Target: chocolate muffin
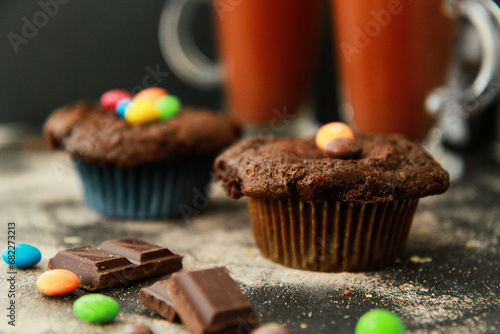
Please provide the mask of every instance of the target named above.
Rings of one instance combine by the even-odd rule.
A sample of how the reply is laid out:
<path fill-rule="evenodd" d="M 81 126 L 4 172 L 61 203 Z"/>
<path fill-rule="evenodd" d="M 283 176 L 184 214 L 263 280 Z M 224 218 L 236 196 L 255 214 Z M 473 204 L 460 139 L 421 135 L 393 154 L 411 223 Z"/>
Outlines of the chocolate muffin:
<path fill-rule="evenodd" d="M 120 218 L 136 218 L 143 219 L 173 217 L 198 212 L 201 208 L 193 208 L 195 197 L 204 194 L 204 190 L 210 179 L 210 173 L 214 158 L 220 150 L 234 141 L 238 134 L 238 129 L 225 117 L 206 110 L 184 107 L 176 117 L 165 121 L 137 125 L 128 123 L 114 113 L 93 102 L 77 102 L 54 111 L 44 125 L 44 132 L 50 147 L 54 149 L 62 149 L 70 153 L 81 176 L 87 205 L 105 215 Z"/>
<path fill-rule="evenodd" d="M 236 199 L 247 195 L 251 222 L 257 244 L 263 255 L 279 263 L 296 268 L 320 271 L 364 271 L 382 267 L 392 262 L 401 254 L 409 233 L 419 198 L 444 192 L 449 186 L 449 175 L 430 155 L 414 143 L 399 135 L 358 135 L 355 142 L 363 148 L 358 158 L 343 159 L 330 157 L 315 145 L 314 139 L 279 139 L 272 137 L 247 138 L 227 150 L 216 159 L 214 166 L 217 180 L 221 181 L 227 193 Z"/>

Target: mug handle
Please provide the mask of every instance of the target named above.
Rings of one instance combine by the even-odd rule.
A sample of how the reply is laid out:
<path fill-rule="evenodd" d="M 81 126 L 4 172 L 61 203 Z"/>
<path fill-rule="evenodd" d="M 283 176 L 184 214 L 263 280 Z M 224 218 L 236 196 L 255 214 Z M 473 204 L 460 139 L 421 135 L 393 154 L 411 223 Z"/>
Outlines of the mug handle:
<path fill-rule="evenodd" d="M 445 12 L 455 18 L 466 18 L 477 31 L 482 48 L 482 56 L 480 68 L 476 77 L 472 84 L 464 89 L 454 89 L 450 87 L 440 87 L 431 92 L 425 103 L 425 107 L 430 114 L 442 120 L 447 117 L 464 119 L 473 116 L 487 107 L 498 94 L 500 87 L 500 9 L 493 0 L 444 0 L 444 6 Z M 451 73 L 458 73 L 458 63 L 452 64 Z"/>
<path fill-rule="evenodd" d="M 203 5 L 207 3 L 211 3 L 211 0 L 171 0 L 166 3 L 161 14 L 159 25 L 159 42 L 161 51 L 171 70 L 181 79 L 185 82 L 201 89 L 211 89 L 219 86 L 222 81 L 222 73 L 220 64 L 212 60 L 203 54 L 194 41 L 193 22 L 197 11 Z"/>

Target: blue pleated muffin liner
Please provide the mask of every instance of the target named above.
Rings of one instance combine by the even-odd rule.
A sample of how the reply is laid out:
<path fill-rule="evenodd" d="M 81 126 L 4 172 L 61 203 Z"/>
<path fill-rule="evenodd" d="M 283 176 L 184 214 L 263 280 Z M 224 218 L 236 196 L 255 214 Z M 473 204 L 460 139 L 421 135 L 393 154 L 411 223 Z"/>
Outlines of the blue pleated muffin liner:
<path fill-rule="evenodd" d="M 115 218 L 134 219 L 155 219 L 181 217 L 187 214 L 199 213 L 206 205 L 206 186 L 210 182 L 212 165 L 215 158 L 199 158 L 179 163 L 160 163 L 136 167 L 124 168 L 116 166 L 103 166 L 74 159 L 74 163 L 81 177 L 84 190 L 85 203 L 91 208 L 104 215 Z"/>

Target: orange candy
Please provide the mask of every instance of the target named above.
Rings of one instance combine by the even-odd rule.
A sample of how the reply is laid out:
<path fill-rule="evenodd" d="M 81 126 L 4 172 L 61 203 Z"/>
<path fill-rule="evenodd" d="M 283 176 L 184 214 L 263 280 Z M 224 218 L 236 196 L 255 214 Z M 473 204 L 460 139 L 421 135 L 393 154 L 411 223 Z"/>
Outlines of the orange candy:
<path fill-rule="evenodd" d="M 160 97 L 167 95 L 168 93 L 166 90 L 160 87 L 150 87 L 152 88 L 147 88 L 137 93 L 134 97 L 134 99 L 145 99 L 149 100 L 154 101 Z"/>
<path fill-rule="evenodd" d="M 334 139 L 341 138 L 347 138 L 354 139 L 354 135 L 352 130 L 347 124 L 340 122 L 332 122 L 324 125 L 319 129 L 316 135 L 315 140 L 317 146 L 322 150 L 324 150 L 327 143 Z"/>
<path fill-rule="evenodd" d="M 63 269 L 54 269 L 46 272 L 39 276 L 37 280 L 37 288 L 43 293 L 50 296 L 61 296 L 66 295 L 71 293 L 77 289 L 80 283 L 79 279 L 73 272 Z"/>

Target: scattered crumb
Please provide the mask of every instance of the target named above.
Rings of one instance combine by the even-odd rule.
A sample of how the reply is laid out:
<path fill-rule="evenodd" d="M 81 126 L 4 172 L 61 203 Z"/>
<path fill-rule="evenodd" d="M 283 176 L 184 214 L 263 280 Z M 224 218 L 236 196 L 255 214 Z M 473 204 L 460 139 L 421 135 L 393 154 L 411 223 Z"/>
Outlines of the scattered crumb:
<path fill-rule="evenodd" d="M 410 257 L 410 261 L 414 263 L 425 263 L 432 262 L 432 258 L 430 257 L 420 257 L 415 255 Z"/>
<path fill-rule="evenodd" d="M 368 298 L 372 298 L 374 296 L 371 294 L 366 294 L 367 299 Z"/>
<path fill-rule="evenodd" d="M 69 244 L 80 244 L 82 243 L 82 239 L 78 236 L 65 236 L 63 239 L 64 243 Z"/>
<path fill-rule="evenodd" d="M 482 247 L 482 243 L 476 240 L 469 240 L 465 243 L 465 247 L 468 248 L 480 248 Z"/>
<path fill-rule="evenodd" d="M 433 213 L 431 211 L 425 210 L 427 211 L 422 211 L 420 214 L 420 218 L 430 223 L 436 224 L 439 222 L 437 216 Z"/>
<path fill-rule="evenodd" d="M 244 252 L 245 255 L 251 257 L 251 258 L 255 258 L 256 256 L 256 254 L 250 250 L 248 249 L 247 248 Z"/>
<path fill-rule="evenodd" d="M 308 328 L 308 325 L 305 323 L 301 323 L 300 326 L 303 330 L 304 329 Z"/>
<path fill-rule="evenodd" d="M 312 311 L 308 313 L 308 317 L 312 317 Z"/>
<path fill-rule="evenodd" d="M 225 197 L 221 186 L 217 186 L 212 214 L 204 214 L 192 219 L 186 231 L 186 224 L 130 223 L 106 223 L 103 218 L 83 206 L 79 194 L 79 184 L 67 157 L 62 152 L 54 154 L 64 163 L 63 182 L 58 182 L 57 174 L 51 168 L 51 159 L 34 169 L 18 175 L 15 181 L 29 189 L 23 182 L 32 179 L 33 172 L 42 182 L 36 183 L 31 192 L 20 192 L 19 196 L 29 196 L 27 201 L 43 200 L 44 205 L 26 207 L 25 201 L 14 202 L 3 216 L 22 217 L 22 232 L 40 228 L 60 233 L 46 236 L 40 240 L 42 254 L 55 254 L 60 248 L 57 241 L 77 242 L 78 232 L 82 233 L 83 243 L 98 242 L 84 239 L 88 230 L 95 228 L 94 236 L 101 233 L 121 235 L 138 233 L 185 256 L 185 270 L 195 270 L 213 266 L 227 266 L 233 277 L 253 300 L 263 300 L 260 310 L 275 312 L 274 295 L 291 313 L 280 315 L 280 321 L 297 326 L 298 332 L 319 332 L 316 327 L 309 329 L 306 323 L 301 326 L 300 320 L 313 324 L 320 320 L 331 326 L 337 323 L 339 327 L 345 328 L 344 313 L 352 326 L 358 310 L 356 306 L 391 307 L 417 333 L 423 333 L 435 327 L 435 332 L 497 332 L 500 328 L 495 322 L 489 322 L 485 314 L 500 304 L 493 289 L 464 288 L 464 294 L 456 289 L 463 285 L 460 279 L 444 282 L 447 288 L 433 287 L 442 277 L 454 277 L 455 273 L 471 279 L 475 278 L 474 268 L 456 265 L 459 261 L 437 266 L 432 270 L 434 274 L 428 282 L 421 280 L 431 273 L 412 272 L 415 268 L 405 268 L 407 264 L 423 259 L 418 256 L 410 260 L 409 255 L 438 256 L 430 253 L 419 253 L 423 249 L 445 249 L 449 246 L 472 247 L 478 245 L 495 255 L 499 253 L 495 236 L 478 235 L 473 228 L 459 228 L 463 234 L 457 235 L 452 225 L 445 225 L 464 214 L 471 215 L 464 218 L 471 227 L 481 220 L 495 231 L 495 222 L 489 222 L 489 217 L 471 217 L 484 207 L 473 202 L 456 212 L 450 201 L 459 194 L 450 192 L 442 197 L 429 198 L 419 208 L 407 251 L 402 264 L 377 273 L 323 273 L 294 270 L 275 264 L 259 255 L 253 243 L 245 200 L 235 201 Z M 24 306 L 18 319 L 38 318 L 43 321 L 35 329 L 40 332 L 96 332 L 96 326 L 84 324 L 75 317 L 69 317 L 61 323 L 60 315 L 67 313 L 71 298 L 51 303 L 52 312 L 42 313 L 46 298 L 32 297 L 27 292 Z M 141 306 L 139 314 L 122 313 L 117 323 L 109 326 L 109 332 L 115 326 L 124 326 L 125 321 L 151 324 L 151 329 L 157 333 L 184 333 L 182 326 L 168 324 L 158 317 L 152 318 Z M 20 287 L 31 286 L 37 277 L 39 269 L 45 267 L 48 259 L 44 258 L 45 263 L 18 276 Z M 334 300 L 325 310 L 333 310 L 334 314 L 314 310 L 312 318 L 308 318 L 307 313 L 314 308 L 302 308 L 302 301 L 313 303 L 319 301 L 327 303 Z M 120 300 L 136 307 L 137 302 L 136 289 L 131 286 Z M 57 191 L 47 196 L 46 173 L 42 168 L 54 174 L 51 179 Z M 341 295 L 347 286 L 353 286 L 357 292 L 353 299 Z M 34 331 L 29 321 L 21 321 L 19 331 L 28 333 Z M 445 204 L 444 212 L 438 216 L 426 209 Z M 476 186 L 468 183 L 455 190 L 476 192 Z M 209 260 L 206 254 L 215 250 L 219 256 L 217 261 Z M 480 269 L 487 266 L 487 259 L 474 259 Z M 352 300 L 366 295 L 369 290 L 375 297 L 357 301 Z M 64 233 L 58 226 L 66 226 L 73 231 Z M 2 187 L 0 193 L 5 194 L 14 188 Z M 431 267 L 435 262 L 430 258 L 431 263 L 415 267 Z M 401 274 L 399 278 L 393 279 L 392 272 Z M 490 218 L 495 220 L 499 211 L 495 211 Z M 223 226 L 216 229 L 211 228 L 218 222 Z M 431 292 L 423 292 L 422 286 L 428 287 Z M 186 233 L 190 234 L 190 242 L 186 242 Z M 0 292 L 6 288 L 0 283 Z M 108 331 L 108 324 L 101 330 Z M 410 274 L 406 281 L 404 273 Z"/>
<path fill-rule="evenodd" d="M 352 294 L 351 290 L 347 289 L 342 293 L 346 296 L 351 296 Z"/>
<path fill-rule="evenodd" d="M 213 260 L 217 260 L 221 257 L 219 255 L 212 253 L 207 253 L 206 256 L 208 259 Z"/>

